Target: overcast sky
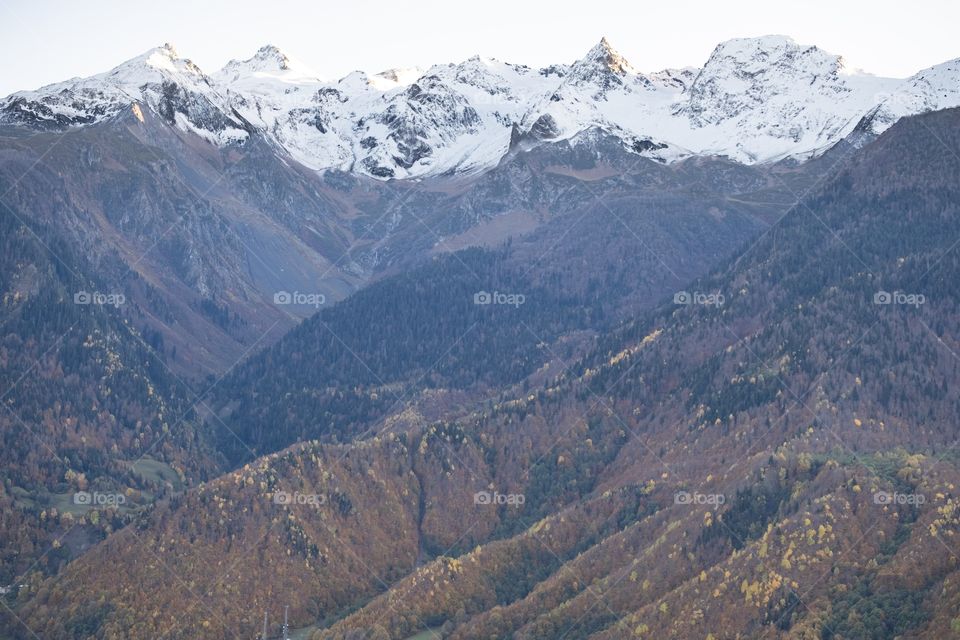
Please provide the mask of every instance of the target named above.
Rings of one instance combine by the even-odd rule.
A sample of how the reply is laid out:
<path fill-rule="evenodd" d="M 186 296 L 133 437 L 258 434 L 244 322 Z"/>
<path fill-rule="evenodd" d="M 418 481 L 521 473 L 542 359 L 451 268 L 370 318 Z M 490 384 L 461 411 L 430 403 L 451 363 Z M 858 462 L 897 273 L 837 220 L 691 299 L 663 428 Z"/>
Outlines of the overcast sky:
<path fill-rule="evenodd" d="M 336 79 L 357 68 L 373 73 L 391 67 L 426 66 L 435 63 L 460 61 L 476 54 L 534 66 L 577 60 L 604 35 L 638 70 L 649 71 L 681 66 L 701 66 L 716 43 L 733 37 L 782 34 L 845 56 L 848 64 L 881 75 L 904 77 L 933 64 L 960 56 L 960 2 L 943 0 L 898 1 L 822 0 L 787 2 L 772 0 L 566 1 L 496 0 L 394 1 L 356 0 L 304 2 L 225 0 L 141 2 L 59 0 L 1 0 L 0 5 L 0 55 L 4 61 L 0 82 L 0 95 L 72 77 L 101 72 L 152 47 L 169 42 L 209 74 L 233 58 L 248 58 L 263 44 L 274 44 L 318 71 L 321 77 Z"/>

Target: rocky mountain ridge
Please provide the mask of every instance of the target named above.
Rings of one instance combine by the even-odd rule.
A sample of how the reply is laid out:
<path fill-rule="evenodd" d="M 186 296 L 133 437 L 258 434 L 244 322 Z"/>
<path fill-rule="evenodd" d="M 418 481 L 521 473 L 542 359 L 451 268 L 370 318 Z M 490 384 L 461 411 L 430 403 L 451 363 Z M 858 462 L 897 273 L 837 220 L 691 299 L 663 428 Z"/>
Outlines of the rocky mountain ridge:
<path fill-rule="evenodd" d="M 842 58 L 781 35 L 735 39 L 719 44 L 701 69 L 671 69 L 649 74 L 638 71 L 604 38 L 577 62 L 538 69 L 476 56 L 458 64 L 436 65 L 426 70 L 389 70 L 372 76 L 359 71 L 329 82 L 275 46 L 264 46 L 249 60 L 233 61 L 209 76 L 169 45 L 151 50 L 105 73 L 11 94 L 0 103 L 0 121 L 46 127 L 84 126 L 107 119 L 126 109 L 148 107 L 184 131 L 192 131 L 218 147 L 244 143 L 252 130 L 259 130 L 301 164 L 316 170 L 335 169 L 382 179 L 478 174 L 497 165 L 515 146 L 570 139 L 594 127 L 616 136 L 631 151 L 666 163 L 697 155 L 725 156 L 747 165 L 817 155 L 859 129 L 876 136 L 903 116 L 960 105 L 960 64 L 955 60 L 931 67 L 905 80 L 879 77 L 846 68 Z"/>

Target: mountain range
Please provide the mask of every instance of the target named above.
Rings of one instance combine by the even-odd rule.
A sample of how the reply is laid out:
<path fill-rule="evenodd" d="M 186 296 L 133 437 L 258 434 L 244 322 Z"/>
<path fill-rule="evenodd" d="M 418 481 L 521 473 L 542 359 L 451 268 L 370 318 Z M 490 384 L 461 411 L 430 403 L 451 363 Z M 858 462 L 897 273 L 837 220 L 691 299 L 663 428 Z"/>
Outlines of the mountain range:
<path fill-rule="evenodd" d="M 168 44 L 149 51 L 105 73 L 8 95 L 0 107 L 3 120 L 42 126 L 79 126 L 100 122 L 142 103 L 185 131 L 190 131 L 218 146 L 242 145 L 256 129 L 305 167 L 320 170 L 335 169 L 383 179 L 468 175 L 494 168 L 515 146 L 570 139 L 591 128 L 602 129 L 635 153 L 669 163 L 694 155 L 717 155 L 750 164 L 817 155 L 856 130 L 879 134 L 902 116 L 959 105 L 960 60 L 952 60 L 921 71 L 906 80 L 879 77 L 845 67 L 843 58 L 780 35 L 730 40 L 717 46 L 702 68 L 669 69 L 653 73 L 636 71 L 604 38 L 577 62 L 539 69 L 476 57 L 458 64 L 437 65 L 427 69 L 390 70 L 373 76 L 358 71 L 336 81 L 325 81 L 274 46 L 264 46 L 249 60 L 233 61 L 209 76 Z"/>
<path fill-rule="evenodd" d="M 318 640 L 720 638 L 948 638 L 960 633 L 959 458 L 960 294 L 960 61 L 947 62 L 898 80 L 846 69 L 841 58 L 779 35 L 718 44 L 703 67 L 640 73 L 604 39 L 575 63 L 536 69 L 484 59 L 326 81 L 273 46 L 208 76 L 167 44 L 99 75 L 12 94 L 0 107 L 0 638 L 216 638 L 279 637 L 285 608 L 297 637 Z"/>

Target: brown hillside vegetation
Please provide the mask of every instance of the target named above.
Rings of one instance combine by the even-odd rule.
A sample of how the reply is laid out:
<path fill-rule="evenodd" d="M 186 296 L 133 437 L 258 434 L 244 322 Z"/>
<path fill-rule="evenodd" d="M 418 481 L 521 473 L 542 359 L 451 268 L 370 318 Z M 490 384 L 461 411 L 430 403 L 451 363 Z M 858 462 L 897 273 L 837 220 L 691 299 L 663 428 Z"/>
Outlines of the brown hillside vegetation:
<path fill-rule="evenodd" d="M 299 444 L 164 502 L 22 597 L 25 623 L 52 638 L 232 638 L 253 636 L 264 611 L 288 605 L 296 626 L 316 625 L 314 639 L 405 638 L 429 628 L 456 639 L 639 638 L 941 638 L 960 630 L 960 516 L 958 435 L 960 354 L 960 253 L 952 250 L 960 231 L 960 112 L 954 110 L 906 119 L 850 158 L 847 164 L 742 254 L 696 285 L 699 292 L 723 292 L 723 305 L 665 305 L 602 336 L 593 352 L 563 374 L 457 421 L 443 421 L 351 445 Z M 523 495 L 522 504 L 486 504 L 477 491 L 504 498 Z M 305 499 L 277 505 L 280 491 Z M 923 302 L 903 303 L 912 294 L 923 294 Z"/>

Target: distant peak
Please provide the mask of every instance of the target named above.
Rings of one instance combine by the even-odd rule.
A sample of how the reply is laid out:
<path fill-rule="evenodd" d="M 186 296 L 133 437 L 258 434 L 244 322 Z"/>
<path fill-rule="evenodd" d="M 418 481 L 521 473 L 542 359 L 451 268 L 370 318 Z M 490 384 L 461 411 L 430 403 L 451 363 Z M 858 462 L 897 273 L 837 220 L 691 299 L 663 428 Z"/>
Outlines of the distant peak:
<path fill-rule="evenodd" d="M 838 58 L 820 50 L 816 46 L 799 44 L 790 37 L 783 35 L 766 35 L 762 36 L 735 38 L 722 42 L 716 46 L 710 59 L 729 58 L 740 60 L 751 60 L 761 57 L 765 59 L 775 59 L 804 52 L 815 52 L 825 57 L 831 57 Z"/>
<path fill-rule="evenodd" d="M 223 71 L 227 71 L 242 75 L 282 75 L 286 77 L 292 77 L 306 79 L 316 79 L 318 74 L 276 46 L 269 43 L 259 48 L 251 58 L 244 60 L 232 60 L 225 66 Z"/>
<path fill-rule="evenodd" d="M 286 70 L 290 69 L 290 58 L 282 51 L 274 45 L 269 44 L 262 46 L 250 60 L 256 60 L 276 64 L 277 70 Z"/>
<path fill-rule="evenodd" d="M 636 73 L 631 65 L 611 44 L 605 36 L 594 46 L 580 62 L 580 64 L 602 65 L 608 70 L 618 75 L 624 75 L 628 73 Z"/>
<path fill-rule="evenodd" d="M 799 44 L 786 35 L 766 35 L 757 37 L 737 38 L 725 41 L 716 46 L 704 68 L 708 75 L 717 72 L 725 73 L 731 70 L 748 75 L 755 73 L 806 73 L 821 77 L 834 76 L 843 70 L 843 62 L 842 58 L 811 45 Z"/>
<path fill-rule="evenodd" d="M 188 60 L 181 58 L 176 49 L 171 43 L 166 43 L 161 46 L 155 47 L 141 54 L 122 63 L 110 71 L 110 75 L 117 76 L 142 73 L 143 68 L 150 69 L 166 73 L 186 72 L 197 75 L 202 75 L 201 71 Z"/>
<path fill-rule="evenodd" d="M 719 44 L 716 48 L 733 49 L 771 49 L 787 47 L 800 47 L 790 36 L 778 34 L 770 34 L 761 36 L 732 38 Z"/>

